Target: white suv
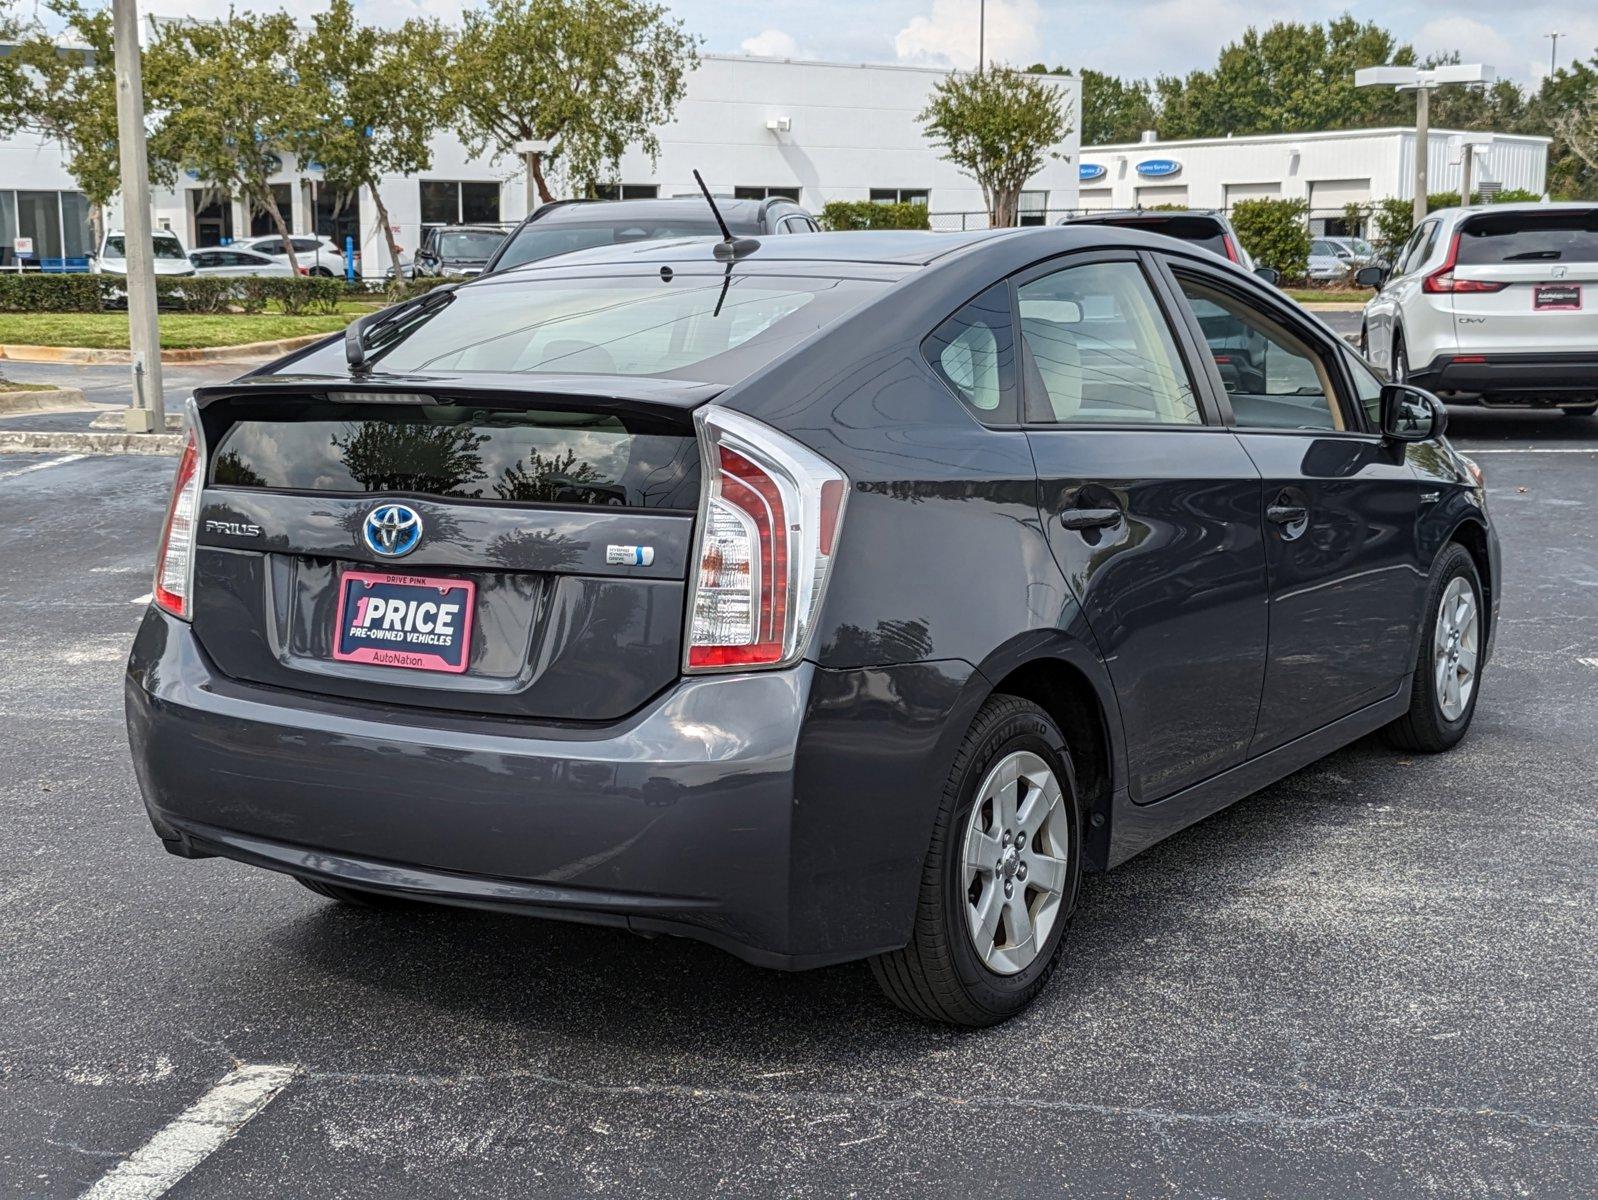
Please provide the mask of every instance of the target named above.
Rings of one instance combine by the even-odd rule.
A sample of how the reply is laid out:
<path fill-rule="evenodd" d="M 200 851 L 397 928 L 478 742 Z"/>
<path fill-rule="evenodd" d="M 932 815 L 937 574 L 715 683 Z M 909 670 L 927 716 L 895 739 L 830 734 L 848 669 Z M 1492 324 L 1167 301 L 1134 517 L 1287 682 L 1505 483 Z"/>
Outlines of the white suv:
<path fill-rule="evenodd" d="M 1598 205 L 1572 204 L 1509 204 L 1443 210 L 1427 216 L 1398 254 L 1390 272 L 1375 265 L 1356 272 L 1358 283 L 1379 288 L 1364 310 L 1360 347 L 1370 360 L 1387 368 L 1395 379 L 1426 388 L 1455 403 L 1557 407 L 1576 416 L 1598 412 Z"/>

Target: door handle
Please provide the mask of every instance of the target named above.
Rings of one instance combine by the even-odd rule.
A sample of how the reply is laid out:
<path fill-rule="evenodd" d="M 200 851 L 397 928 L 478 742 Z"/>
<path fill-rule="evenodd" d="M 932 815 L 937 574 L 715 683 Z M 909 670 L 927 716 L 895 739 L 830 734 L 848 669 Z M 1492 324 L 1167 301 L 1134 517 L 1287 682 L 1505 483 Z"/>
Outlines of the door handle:
<path fill-rule="evenodd" d="M 1118 523 L 1122 518 L 1122 510 L 1112 507 L 1105 508 L 1068 508 L 1060 513 L 1060 522 L 1067 529 L 1082 530 L 1109 527 Z"/>
<path fill-rule="evenodd" d="M 1274 523 L 1282 525 L 1291 525 L 1307 520 L 1308 512 L 1307 506 L 1289 503 L 1273 503 L 1266 508 L 1266 518 Z"/>

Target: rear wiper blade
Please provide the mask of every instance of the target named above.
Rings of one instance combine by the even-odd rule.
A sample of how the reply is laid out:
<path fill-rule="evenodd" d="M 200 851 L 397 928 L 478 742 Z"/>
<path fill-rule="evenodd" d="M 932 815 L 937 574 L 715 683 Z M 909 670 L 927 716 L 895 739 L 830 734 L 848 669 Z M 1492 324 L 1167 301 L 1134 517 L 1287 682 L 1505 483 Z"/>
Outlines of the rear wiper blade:
<path fill-rule="evenodd" d="M 1563 256 L 1561 251 L 1554 249 L 1552 250 L 1526 251 L 1505 256 L 1502 261 L 1507 262 L 1539 260 L 1558 260 Z"/>
<path fill-rule="evenodd" d="M 370 373 L 371 367 L 367 358 L 367 346 L 372 335 L 403 317 L 420 316 L 452 300 L 460 283 L 432 289 L 415 298 L 361 317 L 350 323 L 345 332 L 345 354 L 352 374 L 362 375 Z"/>

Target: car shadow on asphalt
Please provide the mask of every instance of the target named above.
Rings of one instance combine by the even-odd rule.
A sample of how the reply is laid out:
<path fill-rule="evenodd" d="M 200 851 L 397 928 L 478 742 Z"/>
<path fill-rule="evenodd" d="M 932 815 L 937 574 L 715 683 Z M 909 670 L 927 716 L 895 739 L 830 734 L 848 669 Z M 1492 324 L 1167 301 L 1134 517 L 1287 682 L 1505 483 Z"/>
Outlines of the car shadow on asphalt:
<path fill-rule="evenodd" d="M 274 930 L 265 941 L 285 956 L 284 970 L 296 977 L 315 976 L 319 986 L 341 978 L 354 990 L 389 994 L 396 1018 L 451 1013 L 470 1025 L 486 1022 L 654 1052 L 679 1043 L 688 1032 L 723 1056 L 763 1061 L 780 1045 L 821 1061 L 846 1045 L 858 1056 L 862 1037 L 873 1038 L 874 1052 L 890 1059 L 910 1058 L 948 1044 L 951 1038 L 1001 1036 L 995 1031 L 970 1033 L 932 1026 L 897 1012 L 881 997 L 864 963 L 791 974 L 757 968 L 704 944 L 681 938 L 646 939 L 622 930 L 432 905 L 373 910 L 326 902 Z M 1145 943 L 1181 937 L 1193 909 L 1279 865 L 1291 869 L 1311 824 L 1358 822 L 1368 810 L 1343 787 L 1349 774 L 1366 777 L 1373 792 L 1395 755 L 1374 739 L 1365 739 L 1180 833 L 1109 873 L 1086 876 L 1062 970 L 1037 1005 L 1011 1025 L 1070 1020 L 1083 993 L 1115 995 L 1118 976 L 1144 974 Z"/>

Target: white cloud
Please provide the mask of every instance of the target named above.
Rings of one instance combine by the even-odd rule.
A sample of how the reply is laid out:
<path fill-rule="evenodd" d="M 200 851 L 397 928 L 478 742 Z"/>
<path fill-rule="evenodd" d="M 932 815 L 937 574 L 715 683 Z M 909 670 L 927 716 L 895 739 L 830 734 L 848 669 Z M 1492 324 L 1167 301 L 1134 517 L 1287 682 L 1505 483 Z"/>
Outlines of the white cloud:
<path fill-rule="evenodd" d="M 783 58 L 796 58 L 801 57 L 799 45 L 795 38 L 786 32 L 775 29 L 766 29 L 757 35 L 746 38 L 740 43 L 740 48 L 745 54 L 762 57 Z"/>
<path fill-rule="evenodd" d="M 1507 39 L 1492 27 L 1480 21 L 1465 16 L 1449 16 L 1431 20 L 1420 27 L 1412 40 L 1423 57 L 1431 47 L 1458 51 L 1464 64 L 1480 63 L 1495 67 L 1502 74 L 1514 65 L 1517 69 L 1524 54 L 1513 49 Z"/>
<path fill-rule="evenodd" d="M 972 0 L 933 0 L 931 14 L 914 16 L 895 38 L 896 55 L 902 62 L 970 69 L 978 65 L 980 5 Z M 1045 56 L 1039 31 L 1040 11 L 1038 0 L 988 0 L 986 6 L 985 53 L 988 60 L 1024 66 Z"/>

